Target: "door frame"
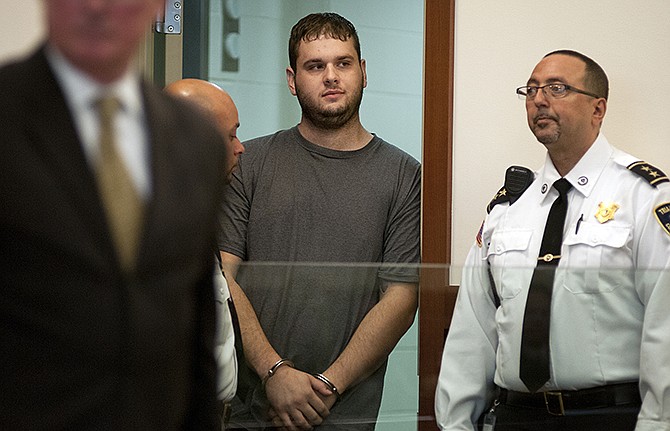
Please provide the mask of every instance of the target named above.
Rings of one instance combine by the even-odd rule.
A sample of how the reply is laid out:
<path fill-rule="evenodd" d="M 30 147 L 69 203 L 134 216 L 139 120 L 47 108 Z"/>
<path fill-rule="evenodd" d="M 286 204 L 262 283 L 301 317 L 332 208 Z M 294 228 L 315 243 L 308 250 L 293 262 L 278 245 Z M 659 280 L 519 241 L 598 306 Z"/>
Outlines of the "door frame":
<path fill-rule="evenodd" d="M 449 285 L 449 264 L 451 260 L 453 123 L 455 0 L 425 0 L 424 46 L 424 61 L 423 116 L 424 120 L 422 158 L 422 263 L 419 308 L 419 406 L 418 430 L 423 431 L 437 429 L 434 412 L 434 398 L 444 342 L 451 319 L 457 288 Z"/>

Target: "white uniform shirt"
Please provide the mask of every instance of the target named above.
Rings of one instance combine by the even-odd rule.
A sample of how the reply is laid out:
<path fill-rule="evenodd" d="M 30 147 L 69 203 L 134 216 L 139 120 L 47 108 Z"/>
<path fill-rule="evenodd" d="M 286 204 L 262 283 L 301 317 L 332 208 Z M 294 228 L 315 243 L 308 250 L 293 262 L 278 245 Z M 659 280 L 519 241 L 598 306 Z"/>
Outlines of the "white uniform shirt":
<path fill-rule="evenodd" d="M 551 378 L 542 390 L 574 390 L 626 382 L 639 382 L 643 403 L 636 430 L 670 430 L 670 227 L 661 227 L 665 217 L 657 218 L 656 211 L 670 208 L 670 182 L 654 185 L 626 168 L 638 159 L 610 146 L 601 134 L 589 150 L 566 177 L 573 187 L 569 192 L 563 244 L 554 283 L 550 328 Z M 467 258 L 453 318 L 444 350 L 435 403 L 438 424 L 442 430 L 473 430 L 473 424 L 492 400 L 495 384 L 506 389 L 528 392 L 519 377 L 520 346 L 525 305 L 532 273 L 536 264 L 548 212 L 558 193 L 551 185 L 560 177 L 548 155 L 545 164 L 532 184 L 514 204 L 502 203 L 492 209 L 483 226 L 481 247 L 474 244 Z M 502 304 L 497 310 L 494 306 L 487 268 L 488 263 Z M 595 216 L 601 207 L 612 211 L 617 206 L 612 218 L 601 223 Z"/>
<path fill-rule="evenodd" d="M 222 401 L 226 402 L 231 400 L 236 395 L 238 367 L 235 346 L 235 337 L 231 315 L 228 303 L 230 296 L 229 288 L 226 280 L 217 264 L 214 271 L 215 294 L 217 318 L 216 336 L 214 350 L 215 358 L 218 365 L 217 398 Z"/>

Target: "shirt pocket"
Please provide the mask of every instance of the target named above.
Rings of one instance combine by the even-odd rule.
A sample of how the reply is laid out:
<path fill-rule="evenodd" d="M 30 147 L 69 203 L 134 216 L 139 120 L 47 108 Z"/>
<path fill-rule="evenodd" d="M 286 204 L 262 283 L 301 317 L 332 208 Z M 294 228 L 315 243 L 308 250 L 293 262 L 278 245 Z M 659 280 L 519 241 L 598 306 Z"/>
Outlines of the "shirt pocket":
<path fill-rule="evenodd" d="M 575 294 L 595 294 L 611 292 L 624 284 L 625 278 L 634 276 L 630 270 L 632 263 L 632 252 L 629 245 L 632 227 L 628 226 L 598 224 L 594 223 L 581 223 L 578 233 L 570 233 L 564 241 L 564 252 L 567 259 L 567 265 L 561 266 L 560 271 L 565 271 L 564 288 Z"/>
<path fill-rule="evenodd" d="M 521 291 L 524 284 L 522 275 L 524 274 L 529 266 L 528 255 L 528 251 L 533 232 L 532 230 L 515 229 L 515 230 L 496 231 L 492 234 L 486 257 L 490 265 L 491 273 L 499 295 L 503 299 L 510 299 L 516 296 Z"/>

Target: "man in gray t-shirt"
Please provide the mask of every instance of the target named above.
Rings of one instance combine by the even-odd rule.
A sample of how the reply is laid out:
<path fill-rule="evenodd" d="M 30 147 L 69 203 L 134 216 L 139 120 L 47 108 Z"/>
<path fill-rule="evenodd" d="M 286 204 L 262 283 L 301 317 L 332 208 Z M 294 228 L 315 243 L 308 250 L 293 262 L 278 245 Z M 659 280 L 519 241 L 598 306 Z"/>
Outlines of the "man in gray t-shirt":
<path fill-rule="evenodd" d="M 417 304 L 418 264 L 420 253 L 420 165 L 415 159 L 365 130 L 360 123 L 358 109 L 366 82 L 365 61 L 360 59 L 360 48 L 354 26 L 339 15 L 327 13 L 308 15 L 294 26 L 289 43 L 290 66 L 287 70 L 288 86 L 302 106 L 302 120 L 296 127 L 248 142 L 228 192 L 222 219 L 219 242 L 224 268 L 238 312 L 248 370 L 240 371 L 240 388 L 233 406 L 232 426 L 251 428 L 270 426 L 373 429 L 381 399 L 387 356 L 413 322 Z"/>

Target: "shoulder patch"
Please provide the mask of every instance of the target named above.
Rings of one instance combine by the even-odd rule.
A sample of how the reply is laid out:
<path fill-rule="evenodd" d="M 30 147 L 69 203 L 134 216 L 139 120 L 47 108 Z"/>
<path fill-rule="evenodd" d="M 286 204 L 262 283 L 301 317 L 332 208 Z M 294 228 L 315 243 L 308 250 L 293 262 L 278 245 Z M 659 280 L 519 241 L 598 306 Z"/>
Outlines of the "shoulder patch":
<path fill-rule="evenodd" d="M 665 173 L 660 170 L 652 165 L 642 161 L 636 161 L 627 166 L 629 170 L 640 176 L 644 179 L 651 185 L 655 187 L 659 184 L 670 181 Z"/>
<path fill-rule="evenodd" d="M 475 239 L 476 243 L 477 244 L 479 248 L 481 248 L 483 244 L 482 239 L 483 229 L 485 221 L 482 221 L 478 232 Z"/>
<path fill-rule="evenodd" d="M 670 202 L 666 202 L 655 207 L 654 212 L 657 220 L 660 224 L 664 231 L 670 235 Z"/>
<path fill-rule="evenodd" d="M 497 204 L 507 202 L 511 199 L 507 191 L 505 186 L 503 186 L 494 196 L 493 198 L 487 206 L 486 210 L 488 215 L 491 211 Z"/>

